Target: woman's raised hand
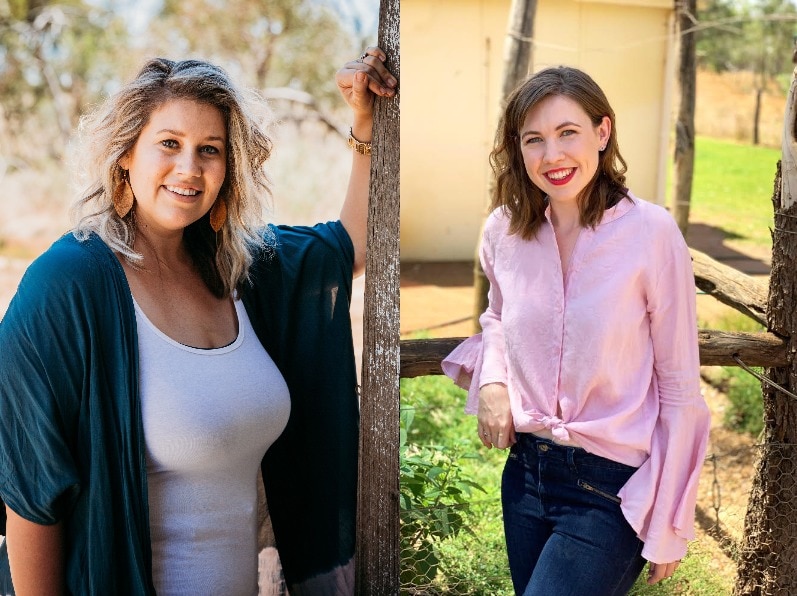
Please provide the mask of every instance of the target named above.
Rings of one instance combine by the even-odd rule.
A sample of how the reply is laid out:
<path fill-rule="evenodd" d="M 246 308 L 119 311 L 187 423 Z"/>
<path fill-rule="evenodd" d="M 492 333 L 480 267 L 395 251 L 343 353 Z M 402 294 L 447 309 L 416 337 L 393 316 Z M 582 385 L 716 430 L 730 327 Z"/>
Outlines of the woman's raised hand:
<path fill-rule="evenodd" d="M 341 94 L 356 115 L 371 117 L 373 110 L 373 99 L 375 95 L 386 97 L 391 97 L 395 95 L 398 82 L 383 64 L 387 58 L 384 52 L 376 46 L 367 48 L 360 58 L 346 63 L 336 74 L 336 82 Z"/>
<path fill-rule="evenodd" d="M 488 448 L 495 447 L 501 449 L 505 449 L 515 443 L 515 435 L 514 426 L 507 387 L 502 383 L 491 383 L 482 387 L 479 392 L 478 421 L 478 431 L 481 442 Z"/>

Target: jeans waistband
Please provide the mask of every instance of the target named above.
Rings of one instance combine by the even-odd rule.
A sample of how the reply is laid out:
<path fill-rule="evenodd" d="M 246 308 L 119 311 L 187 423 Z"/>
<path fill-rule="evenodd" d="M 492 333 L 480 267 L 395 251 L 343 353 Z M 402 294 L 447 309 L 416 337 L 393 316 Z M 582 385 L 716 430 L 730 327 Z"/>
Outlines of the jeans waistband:
<path fill-rule="evenodd" d="M 636 468 L 589 452 L 582 448 L 558 444 L 549 439 L 538 436 L 532 433 L 516 433 L 516 443 L 513 447 L 522 450 L 525 454 L 563 462 L 572 465 L 597 465 L 601 467 L 616 467 L 632 469 Z"/>
<path fill-rule="evenodd" d="M 518 445 L 525 449 L 533 448 L 536 452 L 549 454 L 556 457 L 556 454 L 566 454 L 569 452 L 576 454 L 588 454 L 588 452 L 582 448 L 578 447 L 559 444 L 550 439 L 530 433 L 516 432 L 516 440 Z"/>

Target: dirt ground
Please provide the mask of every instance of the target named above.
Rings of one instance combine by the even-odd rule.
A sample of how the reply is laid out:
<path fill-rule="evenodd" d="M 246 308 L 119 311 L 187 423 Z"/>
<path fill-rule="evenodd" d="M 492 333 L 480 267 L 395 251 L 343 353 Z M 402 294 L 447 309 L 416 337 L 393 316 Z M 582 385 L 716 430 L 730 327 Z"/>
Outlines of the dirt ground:
<path fill-rule="evenodd" d="M 701 388 L 713 416 L 708 453 L 715 456 L 708 459 L 702 472 L 696 519 L 696 541 L 689 547 L 707 555 L 715 572 L 730 581 L 735 577 L 736 566 L 729 555 L 733 541 L 741 539 L 749 491 L 753 473 L 754 452 L 752 439 L 722 427 L 723 415 L 728 403 L 725 394 L 704 380 Z M 463 337 L 474 333 L 472 319 L 474 309 L 473 266 L 471 262 L 450 263 L 401 263 L 401 332 L 404 339 L 422 331 L 432 337 Z M 726 240 L 722 231 L 702 222 L 694 222 L 690 227 L 687 239 L 691 246 L 747 274 L 765 277 L 769 275 L 770 259 L 768 252 L 751 250 Z M 698 294 L 698 315 L 701 320 L 710 322 L 726 315 L 730 309 L 709 296 Z M 712 377 L 712 369 L 704 367 L 704 378 Z"/>

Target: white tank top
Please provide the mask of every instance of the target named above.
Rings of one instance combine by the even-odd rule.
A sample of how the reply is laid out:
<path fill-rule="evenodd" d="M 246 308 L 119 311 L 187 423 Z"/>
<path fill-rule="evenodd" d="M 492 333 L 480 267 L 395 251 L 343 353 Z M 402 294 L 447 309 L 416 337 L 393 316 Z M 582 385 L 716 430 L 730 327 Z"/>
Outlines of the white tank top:
<path fill-rule="evenodd" d="M 264 453 L 286 427 L 290 409 L 289 391 L 281 374 L 258 340 L 241 301 L 234 301 L 240 330 L 234 343 L 218 349 L 200 349 L 182 345 L 159 331 L 135 303 L 140 358 L 140 390 L 146 450 L 150 529 L 152 544 L 154 586 L 159 596 L 195 594 L 257 595 L 257 472 Z"/>

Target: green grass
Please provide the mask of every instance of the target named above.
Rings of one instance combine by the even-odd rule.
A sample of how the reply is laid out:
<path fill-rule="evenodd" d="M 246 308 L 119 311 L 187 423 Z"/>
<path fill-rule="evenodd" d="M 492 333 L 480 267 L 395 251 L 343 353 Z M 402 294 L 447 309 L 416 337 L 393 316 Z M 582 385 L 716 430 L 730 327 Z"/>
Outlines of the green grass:
<path fill-rule="evenodd" d="M 777 162 L 780 158 L 780 151 L 771 148 L 759 147 L 703 137 L 696 137 L 694 176 L 690 220 L 698 221 L 721 228 L 732 238 L 761 247 L 771 246 L 771 237 L 769 229 L 773 226 L 773 211 L 771 201 Z"/>
<path fill-rule="evenodd" d="M 700 596 L 725 596 L 732 593 L 734 578 L 723 577 L 709 572 L 711 561 L 710 555 L 690 546 L 690 550 L 671 579 L 664 580 L 652 586 L 646 585 L 647 570 L 644 571 L 629 593 L 630 596 L 670 596 L 677 595 Z"/>

